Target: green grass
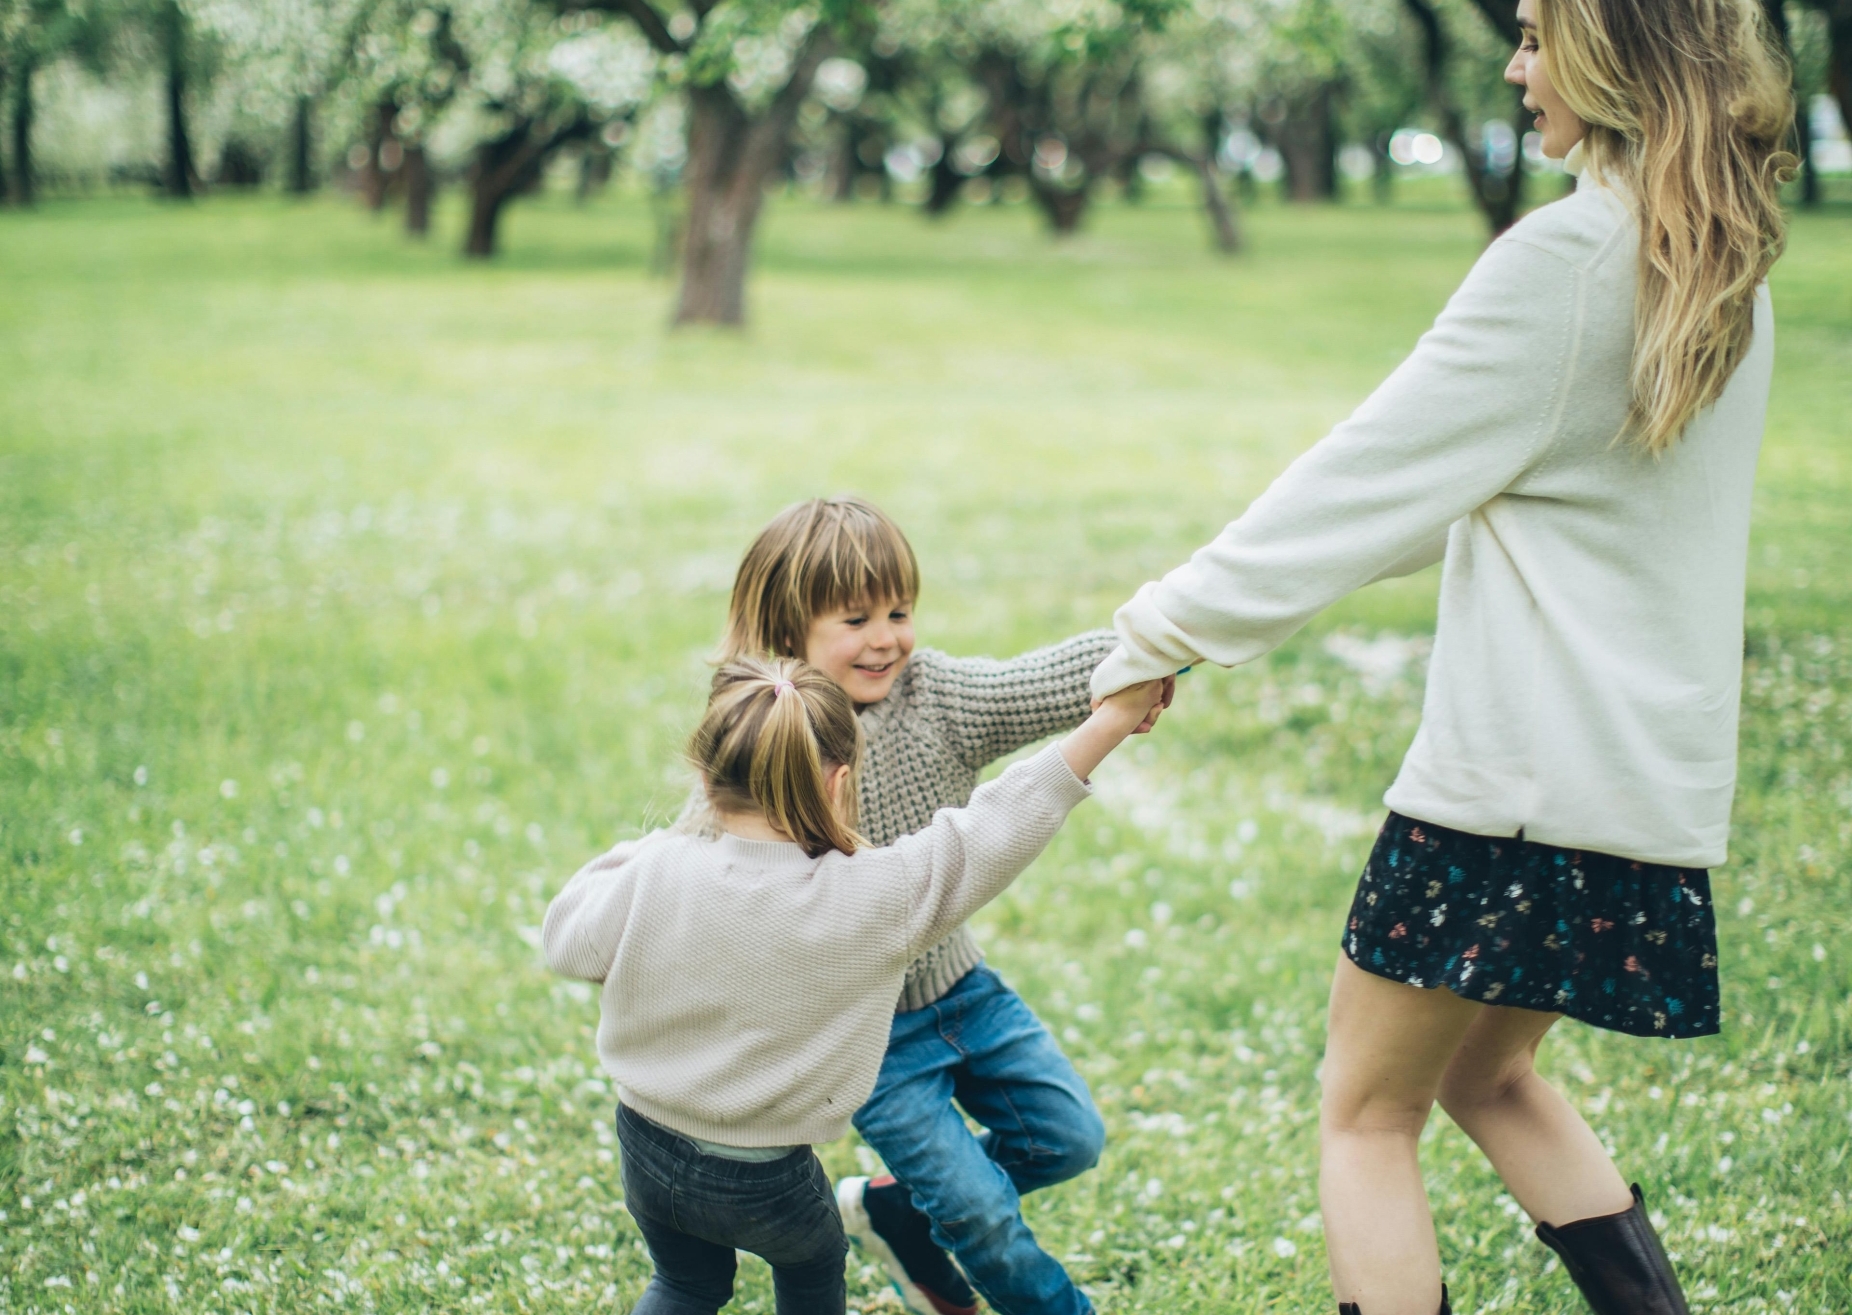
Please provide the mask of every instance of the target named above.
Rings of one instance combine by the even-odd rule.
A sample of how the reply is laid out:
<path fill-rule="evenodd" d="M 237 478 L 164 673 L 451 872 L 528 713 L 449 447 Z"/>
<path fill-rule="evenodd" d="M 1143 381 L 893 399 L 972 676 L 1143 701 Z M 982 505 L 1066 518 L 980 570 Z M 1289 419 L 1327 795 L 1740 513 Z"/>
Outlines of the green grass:
<path fill-rule="evenodd" d="M 938 227 L 903 209 L 772 207 L 746 334 L 665 332 L 671 287 L 646 275 L 648 212 L 636 201 L 522 203 L 494 267 L 454 258 L 455 213 L 428 250 L 339 202 L 215 199 L 187 210 L 116 199 L 0 216 L 0 1311 L 623 1310 L 648 1272 L 622 1208 L 587 991 L 546 974 L 531 939 L 549 896 L 587 855 L 669 813 L 733 563 L 754 529 L 792 498 L 852 488 L 882 501 L 911 533 L 926 568 L 922 636 L 954 651 L 1003 653 L 1104 622 L 1117 602 L 1214 532 L 1404 355 L 1481 246 L 1472 216 L 1415 193 L 1393 210 L 1253 211 L 1250 255 L 1218 262 L 1183 204 L 1103 208 L 1077 241 L 1051 245 L 1022 207 L 964 212 Z M 1052 1024 L 1093 1084 L 1111 1133 L 1098 1170 L 1030 1201 L 1032 1224 L 1114 1313 L 1328 1310 L 1314 1188 L 1316 1071 L 1339 920 L 1414 719 L 1435 576 L 1368 589 L 1249 669 L 1193 674 L 1161 732 L 1103 769 L 1101 794 L 977 927 L 992 959 Z M 1728 1030 L 1700 1043 L 1647 1043 L 1562 1026 L 1544 1062 L 1652 1196 L 1700 1310 L 1842 1312 L 1852 1306 L 1846 1147 L 1852 1137 L 1851 626 L 1852 220 L 1804 217 L 1775 279 L 1781 343 L 1752 554 L 1739 831 L 1719 892 Z M 1424 1151 L 1458 1309 L 1569 1313 L 1581 1306 L 1466 1139 L 1437 1114 Z M 1378 639 L 1409 662 L 1366 680 L 1332 637 Z M 736 1308 L 770 1311 L 766 1270 L 748 1265 Z M 852 1267 L 853 1304 L 882 1304 L 873 1273 Z M 867 1156 L 846 1142 L 822 1150 L 838 1174 Z"/>

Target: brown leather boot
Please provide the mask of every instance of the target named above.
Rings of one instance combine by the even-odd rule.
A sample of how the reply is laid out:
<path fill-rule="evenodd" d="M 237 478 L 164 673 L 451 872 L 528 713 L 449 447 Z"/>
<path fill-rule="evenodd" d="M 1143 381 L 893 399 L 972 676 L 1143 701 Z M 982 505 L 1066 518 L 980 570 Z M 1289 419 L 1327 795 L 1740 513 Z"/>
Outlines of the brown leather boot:
<path fill-rule="evenodd" d="M 1340 1303 L 1339 1310 L 1339 1315 L 1362 1315 L 1361 1308 L 1357 1303 Z M 1442 1299 L 1437 1315 L 1452 1315 L 1447 1288 L 1443 1283 Z"/>
<path fill-rule="evenodd" d="M 1631 1186 L 1634 1204 L 1623 1212 L 1556 1226 L 1540 1222 L 1535 1230 L 1539 1239 L 1557 1253 L 1595 1315 L 1688 1315 L 1687 1304 L 1669 1260 L 1645 1210 L 1640 1186 Z"/>

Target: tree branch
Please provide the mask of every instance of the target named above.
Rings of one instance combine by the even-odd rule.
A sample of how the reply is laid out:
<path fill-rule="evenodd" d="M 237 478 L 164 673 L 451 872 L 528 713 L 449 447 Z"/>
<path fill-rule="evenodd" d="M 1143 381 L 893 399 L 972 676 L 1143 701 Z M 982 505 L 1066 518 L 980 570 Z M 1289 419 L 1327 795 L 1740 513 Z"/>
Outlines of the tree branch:
<path fill-rule="evenodd" d="M 660 54 L 686 54 L 689 47 L 671 34 L 664 20 L 648 0 L 581 0 L 577 3 L 561 7 L 592 9 L 626 16 L 632 19 L 645 37 Z"/>
<path fill-rule="evenodd" d="M 1516 20 L 1515 7 L 1504 0 L 1473 0 L 1476 6 L 1489 24 L 1508 44 L 1517 45 L 1522 42 L 1522 31 Z"/>

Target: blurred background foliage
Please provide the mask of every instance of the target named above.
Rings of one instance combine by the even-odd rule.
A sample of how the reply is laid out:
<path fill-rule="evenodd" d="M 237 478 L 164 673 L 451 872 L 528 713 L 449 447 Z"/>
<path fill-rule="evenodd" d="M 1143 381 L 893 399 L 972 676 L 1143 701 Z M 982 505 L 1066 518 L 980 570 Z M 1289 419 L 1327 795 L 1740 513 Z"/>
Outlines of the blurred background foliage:
<path fill-rule="evenodd" d="M 398 208 L 412 237 L 428 233 L 433 190 L 455 186 L 470 197 L 463 253 L 494 257 L 507 205 L 559 173 L 585 198 L 628 169 L 657 196 L 657 266 L 682 270 L 676 320 L 739 323 L 759 211 L 768 188 L 789 187 L 837 200 L 901 200 L 939 217 L 956 206 L 1031 200 L 1056 235 L 1073 232 L 1103 197 L 1128 198 L 1179 168 L 1194 178 L 1216 249 L 1240 249 L 1242 203 L 1271 188 L 1300 203 L 1328 202 L 1354 187 L 1386 200 L 1401 176 L 1455 174 L 1493 233 L 1560 188 L 1501 69 L 1517 29 L 1507 0 L 738 0 L 408 0 L 0 0 L 0 170 L 7 202 L 29 205 L 40 193 L 141 186 L 184 200 L 207 188 L 349 189 L 370 209 Z M 1794 196 L 1804 206 L 1852 193 L 1852 0 L 1766 0 L 1771 33 L 1792 52 L 1804 170 Z"/>

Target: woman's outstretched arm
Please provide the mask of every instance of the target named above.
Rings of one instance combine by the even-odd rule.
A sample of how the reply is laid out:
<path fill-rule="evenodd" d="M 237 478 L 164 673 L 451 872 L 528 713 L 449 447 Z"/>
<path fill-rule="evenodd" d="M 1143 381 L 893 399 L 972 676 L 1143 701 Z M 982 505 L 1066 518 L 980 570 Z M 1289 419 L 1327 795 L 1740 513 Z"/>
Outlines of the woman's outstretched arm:
<path fill-rule="evenodd" d="M 1330 603 L 1371 581 L 1437 561 L 1447 527 L 1507 488 L 1548 450 L 1572 387 L 1580 325 L 1580 274 L 1572 263 L 1514 233 L 1489 248 L 1410 357 L 1345 421 L 1295 462 L 1221 534 L 1161 580 L 1145 585 L 1114 617 L 1120 644 L 1093 676 L 1094 697 L 1207 660 L 1230 666 L 1254 659 L 1279 644 Z"/>

